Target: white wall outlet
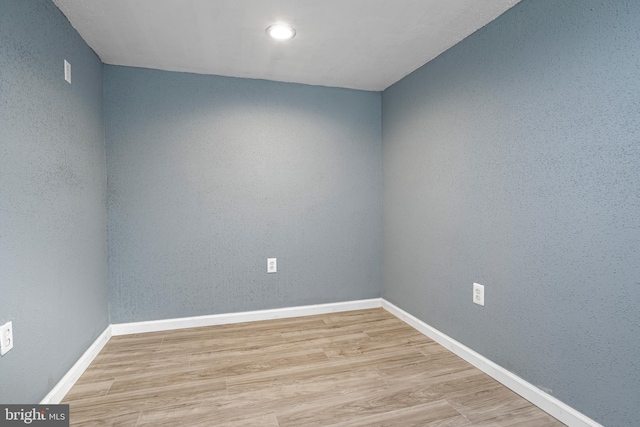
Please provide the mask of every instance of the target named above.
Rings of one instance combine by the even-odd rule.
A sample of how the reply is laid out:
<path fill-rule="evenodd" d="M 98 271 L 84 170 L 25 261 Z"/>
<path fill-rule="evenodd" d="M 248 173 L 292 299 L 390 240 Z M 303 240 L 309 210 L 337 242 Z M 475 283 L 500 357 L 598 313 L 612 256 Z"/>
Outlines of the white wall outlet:
<path fill-rule="evenodd" d="M 13 333 L 12 322 L 10 321 L 1 326 L 0 327 L 0 355 L 3 356 L 10 350 L 13 348 Z"/>
<path fill-rule="evenodd" d="M 277 271 L 277 259 L 275 258 L 268 258 L 267 261 L 267 273 L 276 273 Z"/>
<path fill-rule="evenodd" d="M 484 286 L 480 284 L 476 283 L 473 283 L 473 302 L 481 306 L 484 306 Z"/>
<path fill-rule="evenodd" d="M 71 83 L 71 64 L 66 60 L 64 60 L 64 71 L 65 81 L 67 81 L 70 85 Z"/>

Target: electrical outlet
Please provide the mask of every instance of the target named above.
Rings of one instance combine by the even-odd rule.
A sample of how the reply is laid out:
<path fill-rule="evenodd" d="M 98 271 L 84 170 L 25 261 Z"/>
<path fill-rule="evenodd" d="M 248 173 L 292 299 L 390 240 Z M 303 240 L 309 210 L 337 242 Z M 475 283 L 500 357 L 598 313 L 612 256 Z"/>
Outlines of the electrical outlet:
<path fill-rule="evenodd" d="M 277 259 L 275 258 L 268 258 L 267 261 L 267 272 L 270 273 L 276 273 L 277 271 Z"/>
<path fill-rule="evenodd" d="M 473 283 L 473 302 L 481 306 L 484 306 L 484 286 L 480 284 L 476 283 Z"/>
<path fill-rule="evenodd" d="M 66 60 L 64 60 L 64 71 L 65 81 L 67 81 L 70 85 L 71 83 L 71 64 Z"/>
<path fill-rule="evenodd" d="M 10 321 L 1 326 L 0 327 L 0 355 L 2 356 L 4 355 L 13 348 L 13 333 L 12 322 Z"/>

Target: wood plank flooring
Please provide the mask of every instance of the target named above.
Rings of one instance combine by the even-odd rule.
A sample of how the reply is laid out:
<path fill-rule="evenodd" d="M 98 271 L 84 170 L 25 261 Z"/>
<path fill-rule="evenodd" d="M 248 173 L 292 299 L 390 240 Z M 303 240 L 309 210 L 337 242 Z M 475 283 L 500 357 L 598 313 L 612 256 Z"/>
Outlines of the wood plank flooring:
<path fill-rule="evenodd" d="M 113 337 L 62 401 L 70 405 L 71 426 L 160 427 L 164 426 L 279 427 L 328 426 L 337 427 L 378 426 L 502 427 L 513 426 L 550 427 L 564 425 L 461 359 L 382 309 L 373 309 L 306 317 Z"/>

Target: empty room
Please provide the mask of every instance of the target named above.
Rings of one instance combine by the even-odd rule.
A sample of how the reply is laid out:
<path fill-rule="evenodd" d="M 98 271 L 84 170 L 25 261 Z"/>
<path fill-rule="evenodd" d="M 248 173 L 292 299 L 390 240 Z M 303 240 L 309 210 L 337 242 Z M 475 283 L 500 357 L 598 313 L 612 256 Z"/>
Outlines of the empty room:
<path fill-rule="evenodd" d="M 634 0 L 401 0 L 0 0 L 0 426 L 260 426 L 639 427 L 640 418 L 640 3 Z"/>

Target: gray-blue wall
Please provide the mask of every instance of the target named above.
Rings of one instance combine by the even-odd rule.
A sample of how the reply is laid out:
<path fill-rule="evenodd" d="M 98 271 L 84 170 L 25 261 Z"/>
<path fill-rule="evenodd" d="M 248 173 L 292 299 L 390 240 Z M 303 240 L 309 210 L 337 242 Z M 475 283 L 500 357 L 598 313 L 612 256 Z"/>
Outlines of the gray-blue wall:
<path fill-rule="evenodd" d="M 381 99 L 378 93 L 105 66 L 105 114 L 108 145 L 111 318 L 114 323 L 377 297 L 382 293 L 393 302 L 608 427 L 639 425 L 640 281 L 640 4 L 630 1 L 525 0 L 509 12 L 383 93 L 381 134 Z M 49 0 L 0 0 L 0 323 L 13 320 L 16 348 L 0 359 L 0 403 L 39 401 L 107 326 L 106 182 L 101 63 Z M 471 283 L 486 284 L 486 307 L 471 304 Z M 73 86 L 62 80 L 62 59 L 72 62 Z M 266 274 L 266 257 L 278 257 L 279 273 Z"/>
<path fill-rule="evenodd" d="M 105 112 L 108 170 L 109 265 L 111 322 L 117 323 L 381 297 L 382 223 L 380 93 L 113 66 L 105 66 Z M 266 257 L 278 258 L 278 273 L 266 274 Z"/>
<path fill-rule="evenodd" d="M 385 298 L 596 420 L 609 427 L 640 426 L 640 128 L 640 3 L 635 0 L 525 0 L 495 21 L 385 91 L 383 95 L 384 294 Z M 485 284 L 486 307 L 472 304 L 472 282 Z"/>
<path fill-rule="evenodd" d="M 0 403 L 39 402 L 78 359 L 108 324 L 107 250 L 106 245 L 106 178 L 102 97 L 102 64 L 50 0 L 0 0 L 0 322 L 13 321 L 15 348 L 0 359 Z M 64 82 L 63 63 L 66 58 L 72 65 L 72 86 Z"/>

